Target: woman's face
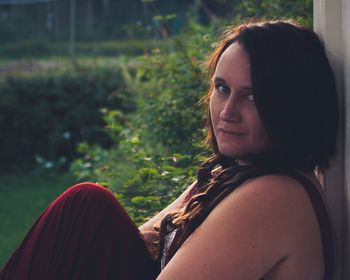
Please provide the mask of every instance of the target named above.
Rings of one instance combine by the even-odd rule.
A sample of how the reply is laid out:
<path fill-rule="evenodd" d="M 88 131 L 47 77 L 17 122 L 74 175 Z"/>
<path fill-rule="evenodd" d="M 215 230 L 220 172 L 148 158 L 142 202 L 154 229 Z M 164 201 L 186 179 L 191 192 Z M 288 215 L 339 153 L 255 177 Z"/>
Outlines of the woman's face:
<path fill-rule="evenodd" d="M 271 143 L 271 140 L 266 131 L 257 110 L 252 93 L 252 86 L 249 55 L 246 52 L 238 43 L 233 43 L 224 51 L 219 60 L 214 74 L 212 79 L 213 89 L 210 99 L 210 112 L 212 125 L 220 153 L 226 156 L 235 158 L 242 164 L 249 163 L 251 157 L 257 155 L 266 150 Z"/>

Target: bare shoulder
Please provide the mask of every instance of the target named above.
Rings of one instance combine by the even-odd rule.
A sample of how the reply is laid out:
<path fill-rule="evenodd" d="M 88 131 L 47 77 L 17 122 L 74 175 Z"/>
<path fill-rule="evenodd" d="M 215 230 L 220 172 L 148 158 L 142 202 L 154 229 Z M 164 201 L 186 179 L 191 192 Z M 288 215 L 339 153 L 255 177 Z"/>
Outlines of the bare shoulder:
<path fill-rule="evenodd" d="M 301 184 L 291 177 L 284 175 L 273 175 L 266 175 L 251 179 L 239 187 L 224 199 L 211 214 L 213 220 L 222 220 L 222 224 L 227 227 L 227 231 L 237 231 L 232 227 L 238 223 L 232 219 L 238 219 L 241 227 L 243 226 L 247 232 L 256 230 L 258 227 L 260 238 L 273 239 L 270 246 L 276 246 L 276 250 L 282 259 L 287 256 L 304 233 L 301 229 L 310 227 L 310 222 L 316 221 L 313 207 L 306 192 Z M 230 221 L 225 223 L 223 221 Z"/>
<path fill-rule="evenodd" d="M 306 193 L 301 185 L 291 177 L 282 175 L 266 175 L 247 181 L 227 196 L 209 215 L 206 219 L 186 241 L 161 274 L 159 279 L 179 279 L 179 274 L 188 279 L 232 279 L 233 274 L 239 279 L 258 279 L 268 274 L 277 264 L 289 259 L 293 259 L 295 255 L 307 255 L 307 251 L 303 253 L 297 247 L 312 240 L 318 229 L 313 210 Z M 191 267 L 187 266 L 190 261 Z M 312 256 L 311 252 L 307 257 Z"/>
<path fill-rule="evenodd" d="M 249 180 L 243 184 L 238 188 L 245 191 L 249 193 L 249 192 L 253 190 L 258 192 L 262 194 L 267 192 L 271 196 L 275 196 L 283 195 L 288 193 L 292 194 L 303 193 L 303 187 L 293 178 L 287 175 L 277 174 L 269 174 L 254 178 Z"/>
<path fill-rule="evenodd" d="M 279 207 L 290 209 L 296 208 L 304 203 L 309 204 L 308 196 L 303 186 L 293 178 L 286 175 L 270 174 L 251 179 L 243 184 L 227 198 L 229 200 L 240 200 L 243 198 L 254 205 L 265 204 L 264 207 L 268 207 L 267 209 Z"/>
<path fill-rule="evenodd" d="M 301 240 L 309 237 L 311 229 L 313 230 L 312 235 L 318 227 L 316 214 L 309 197 L 303 186 L 296 180 L 290 176 L 284 175 L 271 174 L 258 177 L 248 181 L 227 197 L 227 201 L 218 206 L 218 212 L 221 211 L 229 213 L 238 209 L 245 209 L 247 217 L 257 221 L 262 220 L 262 226 L 267 227 L 271 230 L 273 235 L 283 234 L 284 238 L 277 235 L 276 241 L 281 238 L 281 247 L 285 250 L 284 254 L 288 254 L 288 251 L 292 251 Z"/>
<path fill-rule="evenodd" d="M 298 212 L 303 212 L 311 206 L 308 196 L 302 185 L 297 181 L 291 177 L 284 175 L 273 175 L 266 175 L 251 179 L 244 183 L 226 197 L 222 203 L 217 206 L 217 210 L 218 214 L 229 214 L 237 209 L 248 211 L 253 213 L 255 212 L 259 214 L 260 218 L 262 214 L 274 216 L 279 215 L 287 215 L 285 218 L 290 215 L 296 216 Z"/>

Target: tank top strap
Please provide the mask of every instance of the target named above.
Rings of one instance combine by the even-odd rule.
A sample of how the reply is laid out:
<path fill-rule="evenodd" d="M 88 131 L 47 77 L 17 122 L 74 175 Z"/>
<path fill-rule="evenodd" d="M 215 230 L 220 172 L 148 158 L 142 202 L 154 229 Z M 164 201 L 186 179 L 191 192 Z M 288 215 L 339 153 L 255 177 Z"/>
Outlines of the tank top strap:
<path fill-rule="evenodd" d="M 313 182 L 300 172 L 296 171 L 288 171 L 287 174 L 292 177 L 296 180 L 303 186 L 309 197 L 315 211 L 318 221 L 320 228 L 322 240 L 323 248 L 323 253 L 325 264 L 325 273 L 324 280 L 331 280 L 334 274 L 335 261 L 333 240 L 332 229 L 327 209 L 323 199 L 321 195 L 315 186 Z"/>

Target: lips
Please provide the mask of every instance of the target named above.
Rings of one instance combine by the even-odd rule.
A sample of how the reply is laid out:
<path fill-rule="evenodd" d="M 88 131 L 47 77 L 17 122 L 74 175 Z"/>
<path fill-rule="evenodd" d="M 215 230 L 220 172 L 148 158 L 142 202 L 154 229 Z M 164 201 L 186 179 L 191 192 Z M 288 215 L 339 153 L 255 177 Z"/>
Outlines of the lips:
<path fill-rule="evenodd" d="M 221 133 L 230 135 L 239 136 L 245 135 L 246 134 L 238 131 L 230 130 L 222 128 L 218 128 L 218 131 Z"/>

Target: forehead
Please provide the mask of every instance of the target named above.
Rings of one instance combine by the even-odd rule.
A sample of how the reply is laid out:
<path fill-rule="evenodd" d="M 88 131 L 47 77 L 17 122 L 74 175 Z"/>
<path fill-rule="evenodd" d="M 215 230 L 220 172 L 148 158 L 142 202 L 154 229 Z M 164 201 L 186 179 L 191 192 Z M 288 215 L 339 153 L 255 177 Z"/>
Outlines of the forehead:
<path fill-rule="evenodd" d="M 229 82 L 232 81 L 236 82 L 237 81 L 246 85 L 251 85 L 250 58 L 248 54 L 241 45 L 237 43 L 233 43 L 223 52 L 217 64 L 214 75 L 214 78 L 217 77 L 223 78 Z"/>

